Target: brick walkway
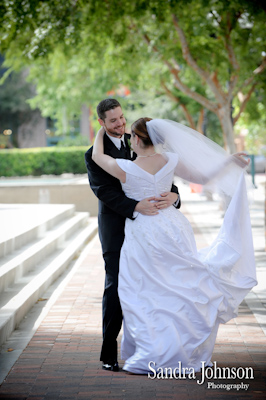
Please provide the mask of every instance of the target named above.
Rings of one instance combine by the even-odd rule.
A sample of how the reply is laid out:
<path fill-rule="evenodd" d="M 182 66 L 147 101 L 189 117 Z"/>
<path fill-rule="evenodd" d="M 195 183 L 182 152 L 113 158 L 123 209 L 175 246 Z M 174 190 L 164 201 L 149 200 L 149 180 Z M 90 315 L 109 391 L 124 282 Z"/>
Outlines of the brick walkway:
<path fill-rule="evenodd" d="M 254 372 L 254 380 L 248 379 L 206 379 L 203 385 L 198 384 L 197 380 L 201 380 L 201 375 L 197 374 L 196 379 L 150 379 L 146 376 L 129 375 L 122 371 L 115 373 L 103 371 L 99 359 L 101 344 L 101 306 L 104 278 L 104 269 L 98 236 L 86 248 L 74 273 L 40 325 L 37 331 L 17 361 L 0 388 L 0 399 L 63 400 L 99 400 L 104 399 L 131 400 L 159 400 L 168 399 L 187 400 L 258 399 L 266 399 L 266 336 L 245 301 L 241 304 L 238 317 L 225 325 L 220 326 L 212 360 L 217 362 L 217 367 L 240 367 L 240 372 L 247 367 L 252 367 Z M 197 220 L 191 219 L 199 247 L 206 245 L 206 235 L 201 234 L 202 229 L 198 229 Z M 232 388 L 230 391 L 220 386 L 241 383 L 249 386 L 248 390 Z M 256 313 L 264 313 L 264 309 L 258 309 Z M 182 205 L 182 211 L 186 212 L 186 206 Z M 123 366 L 123 361 L 118 362 Z"/>
<path fill-rule="evenodd" d="M 207 384 L 236 384 L 237 380 L 208 379 L 203 385 L 198 385 L 197 380 L 201 380 L 201 375 L 197 374 L 196 379 L 150 379 L 146 376 L 129 375 L 124 372 L 114 373 L 103 371 L 98 360 L 101 344 L 101 299 L 104 277 L 104 271 L 99 241 L 97 237 L 86 251 L 86 256 L 61 295 L 53 306 L 28 345 L 11 371 L 0 389 L 0 399 L 7 399 L 64 400 L 89 399 L 150 399 L 176 399 L 180 400 L 203 399 L 265 399 L 266 393 L 266 338 L 252 313 L 243 301 L 238 317 L 220 328 L 213 356 L 213 360 L 217 362 L 217 367 L 253 367 L 255 380 L 241 379 L 237 382 L 251 385 L 247 391 L 233 389 L 229 391 L 219 388 L 207 388 Z"/>

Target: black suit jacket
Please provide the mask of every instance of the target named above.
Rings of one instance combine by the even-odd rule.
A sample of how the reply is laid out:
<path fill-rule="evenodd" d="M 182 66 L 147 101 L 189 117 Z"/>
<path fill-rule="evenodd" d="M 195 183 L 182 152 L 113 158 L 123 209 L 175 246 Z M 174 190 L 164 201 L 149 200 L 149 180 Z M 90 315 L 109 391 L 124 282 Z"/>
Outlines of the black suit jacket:
<path fill-rule="evenodd" d="M 102 246 L 103 253 L 108 252 L 120 251 L 124 240 L 124 230 L 125 218 L 133 218 L 133 212 L 138 202 L 125 196 L 119 180 L 106 172 L 95 163 L 92 159 L 92 147 L 85 153 L 85 160 L 88 172 L 89 182 L 92 190 L 99 200 L 98 220 L 99 226 L 99 235 Z M 104 153 L 114 158 L 125 158 L 116 147 L 106 134 L 104 136 Z M 131 135 L 125 134 L 125 143 L 127 155 L 126 158 L 131 159 L 130 149 L 128 143 L 129 136 Z"/>
<path fill-rule="evenodd" d="M 124 239 L 124 231 L 125 219 L 129 218 L 133 219 L 133 212 L 138 202 L 125 196 L 119 180 L 106 172 L 95 163 L 92 159 L 92 146 L 85 154 L 85 160 L 88 173 L 89 182 L 92 190 L 99 200 L 98 220 L 99 228 L 99 235 L 102 246 L 103 254 L 107 252 L 120 252 Z M 126 158 L 121 153 L 106 134 L 104 136 L 104 153 L 114 158 L 119 158 L 134 159 L 135 155 L 131 158 L 131 156 L 128 140 L 131 136 L 125 133 Z M 173 185 L 172 187 L 172 191 L 178 193 L 177 187 Z M 177 207 L 180 208 L 180 202 Z"/>

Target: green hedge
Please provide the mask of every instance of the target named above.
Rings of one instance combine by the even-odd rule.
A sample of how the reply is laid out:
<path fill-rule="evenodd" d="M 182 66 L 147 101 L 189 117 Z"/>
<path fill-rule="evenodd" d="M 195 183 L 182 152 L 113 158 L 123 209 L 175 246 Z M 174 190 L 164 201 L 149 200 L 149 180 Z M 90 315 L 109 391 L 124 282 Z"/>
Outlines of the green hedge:
<path fill-rule="evenodd" d="M 0 150 L 0 176 L 10 177 L 13 176 L 26 176 L 30 175 L 37 176 L 50 174 L 59 175 L 63 173 L 68 173 L 81 174 L 87 172 L 84 159 L 84 155 L 88 148 L 88 147 L 83 146 L 81 147 L 63 147 L 65 148 L 55 147 L 36 148 L 28 149 L 6 149 Z"/>

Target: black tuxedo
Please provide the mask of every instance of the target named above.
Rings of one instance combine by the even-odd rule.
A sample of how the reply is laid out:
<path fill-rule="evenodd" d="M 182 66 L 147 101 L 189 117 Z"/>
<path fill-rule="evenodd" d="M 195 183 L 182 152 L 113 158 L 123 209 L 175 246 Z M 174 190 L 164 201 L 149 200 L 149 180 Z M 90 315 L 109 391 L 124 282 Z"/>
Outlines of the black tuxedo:
<path fill-rule="evenodd" d="M 124 231 L 125 219 L 129 218 L 133 219 L 133 212 L 138 202 L 125 196 L 119 180 L 113 177 L 98 166 L 92 159 L 92 147 L 85 153 L 85 160 L 88 172 L 89 182 L 92 190 L 99 200 L 98 220 L 99 226 L 99 236 L 101 242 L 106 274 L 105 283 L 105 288 L 103 298 L 103 342 L 100 360 L 106 362 L 117 361 L 117 337 L 121 328 L 122 322 L 122 313 L 117 291 L 118 283 L 119 262 L 120 252 L 124 239 Z M 118 150 L 109 137 L 105 133 L 104 138 L 104 153 L 109 155 L 114 158 L 132 159 L 128 142 L 130 135 L 125 134 L 125 150 Z M 178 193 L 177 187 L 173 186 L 171 190 Z"/>
<path fill-rule="evenodd" d="M 106 362 L 117 361 L 117 337 L 121 328 L 122 322 L 122 312 L 117 292 L 120 251 L 124 240 L 124 227 L 126 218 L 132 218 L 137 201 L 127 198 L 122 190 L 119 180 L 110 175 L 98 166 L 92 159 L 92 147 L 85 153 L 85 159 L 91 188 L 99 200 L 98 218 L 99 232 L 105 266 L 106 275 L 105 282 L 105 288 L 103 296 L 103 342 L 100 360 Z M 131 159 L 130 149 L 128 143 L 129 135 L 125 134 L 125 150 L 119 151 L 107 135 L 104 135 L 104 152 L 114 158 L 120 158 Z"/>
<path fill-rule="evenodd" d="M 119 180 L 110 175 L 97 165 L 92 159 L 92 147 L 86 152 L 85 156 L 86 164 L 91 188 L 99 200 L 98 218 L 99 222 L 99 234 L 102 246 L 103 254 L 109 252 L 120 251 L 124 238 L 124 230 L 125 218 L 132 218 L 137 201 L 127 198 L 122 190 Z M 104 135 L 104 153 L 109 155 L 114 158 L 120 158 L 131 159 L 130 150 L 127 140 L 130 136 L 125 133 L 125 144 L 126 150 L 119 151 L 107 135 Z"/>

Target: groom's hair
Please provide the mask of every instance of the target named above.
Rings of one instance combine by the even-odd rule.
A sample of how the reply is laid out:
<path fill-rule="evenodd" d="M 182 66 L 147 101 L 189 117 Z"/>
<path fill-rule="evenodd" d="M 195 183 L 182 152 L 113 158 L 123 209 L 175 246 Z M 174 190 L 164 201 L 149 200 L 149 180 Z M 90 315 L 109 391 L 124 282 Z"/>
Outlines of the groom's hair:
<path fill-rule="evenodd" d="M 103 120 L 105 120 L 106 116 L 105 112 L 118 107 L 121 107 L 120 103 L 115 99 L 108 98 L 103 100 L 98 104 L 97 109 L 97 113 L 99 118 Z"/>

